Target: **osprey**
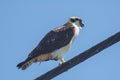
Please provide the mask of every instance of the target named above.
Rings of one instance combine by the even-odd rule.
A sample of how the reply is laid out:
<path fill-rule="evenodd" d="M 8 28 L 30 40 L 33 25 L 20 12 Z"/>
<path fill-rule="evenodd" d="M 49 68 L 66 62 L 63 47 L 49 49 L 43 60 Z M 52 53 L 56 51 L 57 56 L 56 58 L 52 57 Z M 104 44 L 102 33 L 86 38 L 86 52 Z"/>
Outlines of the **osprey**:
<path fill-rule="evenodd" d="M 18 64 L 17 67 L 22 69 L 23 70 L 24 70 L 33 63 L 36 62 L 41 62 L 51 60 L 59 60 L 61 65 L 62 64 L 65 62 L 65 61 L 63 57 L 63 56 L 70 48 L 74 40 L 78 35 L 79 34 L 79 30 L 85 25 L 83 24 L 81 19 L 77 17 L 70 17 L 67 23 L 64 24 L 64 25 L 54 29 L 47 33 L 45 36 L 40 42 L 35 49 L 33 49 L 26 60 Z"/>

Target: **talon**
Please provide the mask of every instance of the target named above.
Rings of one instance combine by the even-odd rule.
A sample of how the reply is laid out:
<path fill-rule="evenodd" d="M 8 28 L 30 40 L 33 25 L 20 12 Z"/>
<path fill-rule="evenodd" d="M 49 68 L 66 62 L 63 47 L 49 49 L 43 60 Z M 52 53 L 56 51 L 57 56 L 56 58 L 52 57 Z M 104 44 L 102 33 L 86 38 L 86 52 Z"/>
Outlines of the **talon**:
<path fill-rule="evenodd" d="M 60 65 L 64 64 L 65 62 L 64 58 L 61 58 L 59 64 Z"/>

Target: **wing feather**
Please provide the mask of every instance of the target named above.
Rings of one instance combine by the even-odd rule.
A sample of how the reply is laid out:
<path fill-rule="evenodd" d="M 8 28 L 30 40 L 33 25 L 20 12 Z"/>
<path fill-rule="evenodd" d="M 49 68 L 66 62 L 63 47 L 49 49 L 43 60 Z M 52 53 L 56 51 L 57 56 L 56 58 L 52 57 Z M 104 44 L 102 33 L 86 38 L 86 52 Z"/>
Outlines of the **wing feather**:
<path fill-rule="evenodd" d="M 70 43 L 71 40 L 74 34 L 74 27 L 68 27 L 62 26 L 62 27 L 52 30 L 48 33 L 46 35 L 37 46 L 29 55 L 29 57 L 33 58 L 43 54 L 49 53 L 61 48 L 62 47 Z"/>

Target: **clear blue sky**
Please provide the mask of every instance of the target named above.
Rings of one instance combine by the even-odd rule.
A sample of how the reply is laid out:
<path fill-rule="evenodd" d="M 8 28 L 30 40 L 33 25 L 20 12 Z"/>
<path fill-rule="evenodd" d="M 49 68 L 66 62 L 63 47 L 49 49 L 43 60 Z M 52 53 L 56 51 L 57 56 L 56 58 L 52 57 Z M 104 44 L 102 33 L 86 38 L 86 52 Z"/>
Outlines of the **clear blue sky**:
<path fill-rule="evenodd" d="M 16 69 L 16 65 L 21 61 L 25 60 L 30 51 L 35 47 L 47 32 L 54 28 L 62 25 L 67 21 L 69 17 L 73 16 L 77 16 L 82 18 L 85 25 L 85 27 L 81 30 L 80 34 L 69 51 L 65 56 L 65 59 L 68 60 L 96 44 L 103 40 L 119 31 L 120 31 L 120 0 L 58 0 L 6 0 L 0 0 L 0 66 L 0 80 L 32 80 L 41 75 L 54 68 L 58 66 L 58 62 L 52 61 L 34 64 L 24 71 Z M 78 65 L 66 72 L 53 79 L 54 80 L 120 80 L 120 42 L 119 42 L 96 55 L 82 63 Z"/>

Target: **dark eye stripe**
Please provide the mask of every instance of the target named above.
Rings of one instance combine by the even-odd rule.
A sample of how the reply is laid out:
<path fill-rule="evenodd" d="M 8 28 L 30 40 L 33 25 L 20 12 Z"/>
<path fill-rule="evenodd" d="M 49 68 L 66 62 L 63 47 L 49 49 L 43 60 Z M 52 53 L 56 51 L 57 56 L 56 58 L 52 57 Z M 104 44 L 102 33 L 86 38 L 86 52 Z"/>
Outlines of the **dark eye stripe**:
<path fill-rule="evenodd" d="M 75 19 L 71 19 L 71 22 L 75 22 Z"/>
<path fill-rule="evenodd" d="M 79 20 L 77 17 L 75 20 Z"/>

